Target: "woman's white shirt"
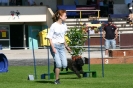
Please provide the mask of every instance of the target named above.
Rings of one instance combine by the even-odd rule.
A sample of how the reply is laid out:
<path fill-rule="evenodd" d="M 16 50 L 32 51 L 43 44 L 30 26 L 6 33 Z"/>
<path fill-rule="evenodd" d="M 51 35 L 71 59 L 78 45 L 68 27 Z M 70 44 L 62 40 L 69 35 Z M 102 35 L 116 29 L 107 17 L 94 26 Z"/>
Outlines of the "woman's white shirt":
<path fill-rule="evenodd" d="M 54 22 L 51 26 L 47 36 L 47 38 L 52 39 L 52 43 L 64 43 L 65 41 L 64 37 L 67 30 L 67 25 L 64 23 L 60 24 L 56 22 Z"/>

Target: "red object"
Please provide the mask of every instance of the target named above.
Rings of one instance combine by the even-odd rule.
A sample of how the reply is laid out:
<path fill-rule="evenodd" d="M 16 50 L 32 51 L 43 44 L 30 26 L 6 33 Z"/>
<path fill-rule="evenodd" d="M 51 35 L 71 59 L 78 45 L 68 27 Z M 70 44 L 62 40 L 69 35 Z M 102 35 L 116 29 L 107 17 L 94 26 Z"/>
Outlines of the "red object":
<path fill-rule="evenodd" d="M 0 30 L 0 32 L 6 32 L 6 30 L 2 29 L 4 30 Z"/>
<path fill-rule="evenodd" d="M 77 59 L 81 59 L 81 56 L 72 56 L 72 60 L 75 61 Z"/>
<path fill-rule="evenodd" d="M 13 16 L 14 16 L 14 14 L 10 14 Z"/>

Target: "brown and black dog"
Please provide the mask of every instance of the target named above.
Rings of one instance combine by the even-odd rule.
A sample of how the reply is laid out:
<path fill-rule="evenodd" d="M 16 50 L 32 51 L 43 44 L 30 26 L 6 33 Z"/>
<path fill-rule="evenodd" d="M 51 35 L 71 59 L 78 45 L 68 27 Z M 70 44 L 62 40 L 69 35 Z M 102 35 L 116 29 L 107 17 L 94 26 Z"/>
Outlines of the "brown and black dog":
<path fill-rule="evenodd" d="M 79 78 L 81 78 L 81 75 L 79 75 L 84 73 L 83 70 L 82 65 L 83 67 L 84 63 L 82 59 L 82 58 L 78 59 L 74 59 L 76 60 L 74 61 L 71 59 L 67 59 L 67 63 L 68 63 L 66 70 L 67 72 L 68 70 L 69 69 L 75 73 L 78 77 Z M 54 62 L 54 67 L 53 71 L 55 72 L 55 69 L 56 67 Z M 61 68 L 61 71 L 63 71 L 63 68 Z"/>

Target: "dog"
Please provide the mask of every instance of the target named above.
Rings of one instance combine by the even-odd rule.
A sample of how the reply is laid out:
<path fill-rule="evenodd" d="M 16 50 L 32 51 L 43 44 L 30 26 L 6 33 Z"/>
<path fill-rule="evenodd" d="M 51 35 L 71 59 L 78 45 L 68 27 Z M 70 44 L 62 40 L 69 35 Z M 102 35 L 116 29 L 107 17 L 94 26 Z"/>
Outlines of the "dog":
<path fill-rule="evenodd" d="M 79 75 L 84 73 L 83 70 L 82 65 L 83 67 L 84 63 L 82 59 L 83 58 L 78 58 L 80 59 L 75 59 L 74 61 L 71 59 L 67 59 L 67 62 L 68 64 L 66 68 L 65 67 L 66 71 L 68 71 L 68 69 L 69 69 L 75 73 L 78 77 L 79 78 L 81 78 L 81 75 Z M 55 72 L 55 69 L 56 67 L 54 62 L 54 67 L 53 71 Z M 65 69 L 63 68 L 61 68 L 61 72 L 62 71 Z"/>

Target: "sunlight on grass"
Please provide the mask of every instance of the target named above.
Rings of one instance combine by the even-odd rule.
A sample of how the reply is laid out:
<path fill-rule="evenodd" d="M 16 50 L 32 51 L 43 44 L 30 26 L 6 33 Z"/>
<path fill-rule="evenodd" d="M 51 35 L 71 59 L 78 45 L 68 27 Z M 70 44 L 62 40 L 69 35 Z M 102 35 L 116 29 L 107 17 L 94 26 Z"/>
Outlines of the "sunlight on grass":
<path fill-rule="evenodd" d="M 9 68 L 9 72 L 5 73 L 0 73 L 0 84 L 1 88 L 132 88 L 133 84 L 132 85 L 133 73 L 132 64 L 120 64 L 116 65 L 104 65 L 104 79 L 102 76 L 102 70 L 101 65 L 91 65 L 91 70 L 96 70 L 97 72 L 97 77 L 95 78 L 90 77 L 78 79 L 76 75 L 75 74 L 69 75 L 62 75 L 60 76 L 61 80 L 61 84 L 59 85 L 57 85 L 53 84 L 54 80 L 55 79 L 49 79 L 51 80 L 46 79 L 42 79 L 40 78 L 41 74 L 46 73 L 47 73 L 47 66 L 37 66 L 37 80 L 33 81 L 31 81 L 27 80 L 29 74 L 34 75 L 34 70 L 33 66 L 10 66 Z M 84 70 L 88 70 L 88 65 L 85 65 L 84 68 Z M 52 71 L 53 65 L 52 67 L 51 65 L 51 73 Z"/>

